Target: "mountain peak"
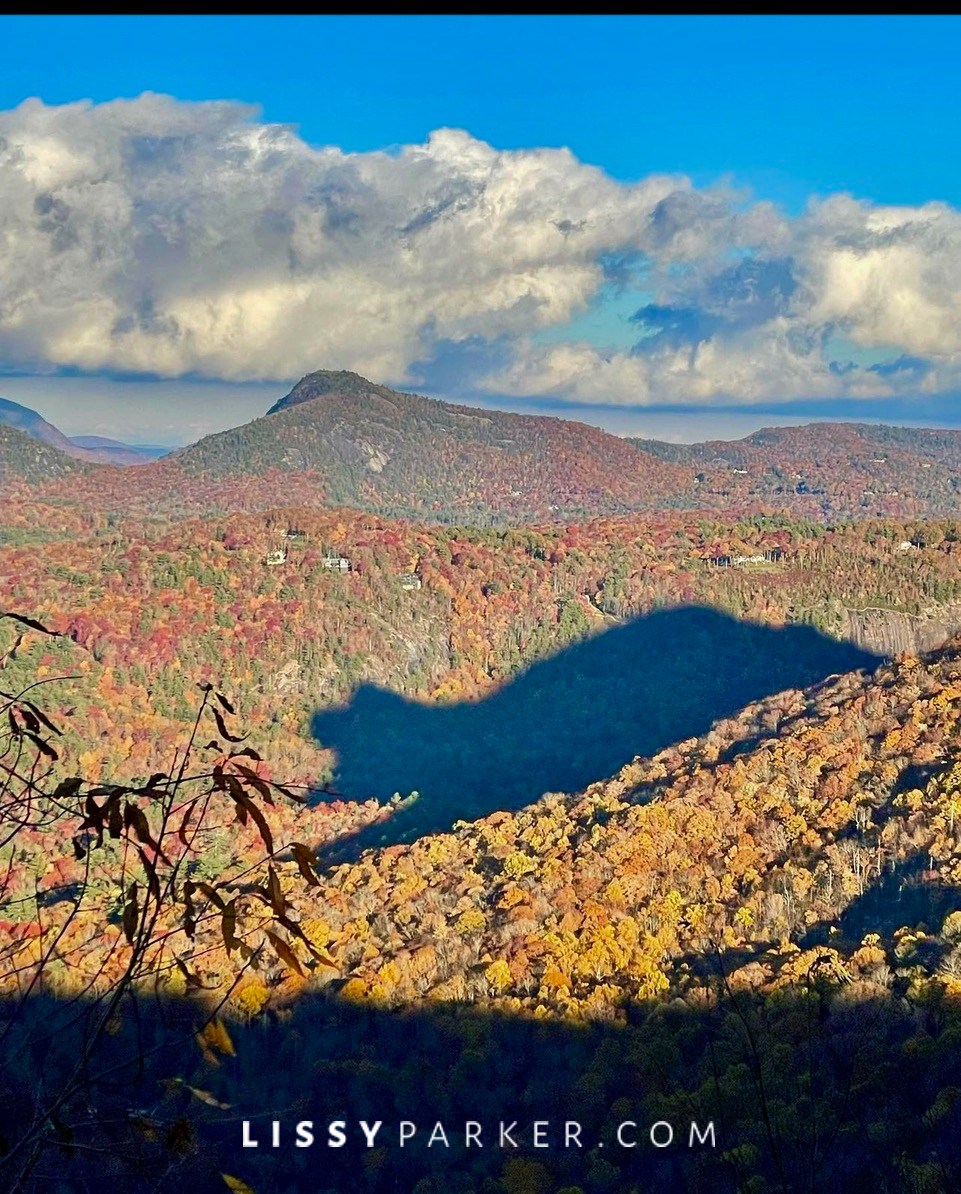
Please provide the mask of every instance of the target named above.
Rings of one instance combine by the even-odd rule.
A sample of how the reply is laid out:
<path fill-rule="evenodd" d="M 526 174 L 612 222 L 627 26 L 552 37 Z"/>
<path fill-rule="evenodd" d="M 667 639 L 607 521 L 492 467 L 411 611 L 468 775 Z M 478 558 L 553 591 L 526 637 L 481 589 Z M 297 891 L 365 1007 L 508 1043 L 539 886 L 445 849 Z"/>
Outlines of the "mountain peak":
<path fill-rule="evenodd" d="M 273 414 L 293 406 L 327 395 L 357 396 L 372 391 L 378 391 L 384 388 L 354 372 L 346 370 L 320 370 L 304 376 L 288 394 L 279 400 L 268 410 L 267 414 Z"/>
<path fill-rule="evenodd" d="M 649 508 L 661 500 L 683 505 L 692 502 L 692 471 L 651 457 L 615 435 L 572 421 L 465 406 L 376 384 L 351 371 L 323 371 L 308 374 L 265 415 L 244 427 L 209 436 L 171 459 L 192 476 L 285 476 L 288 495 L 294 488 L 328 504 L 461 522 L 541 519 L 593 511 L 615 514 Z"/>

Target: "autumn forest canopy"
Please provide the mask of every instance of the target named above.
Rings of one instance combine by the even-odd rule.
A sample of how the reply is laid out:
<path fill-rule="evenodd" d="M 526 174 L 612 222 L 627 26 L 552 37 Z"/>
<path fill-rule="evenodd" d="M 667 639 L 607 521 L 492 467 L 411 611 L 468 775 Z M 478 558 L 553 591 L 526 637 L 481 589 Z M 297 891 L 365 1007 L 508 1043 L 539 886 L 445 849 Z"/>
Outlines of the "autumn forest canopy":
<path fill-rule="evenodd" d="M 346 1190 L 427 1194 L 629 1194 L 641 1190 L 944 1192 L 961 1189 L 961 433 L 850 424 L 773 429 L 736 441 L 683 445 L 620 438 L 574 422 L 467 408 L 377 386 L 353 373 L 311 373 L 262 417 L 156 460 L 102 461 L 0 422 L 0 1170 L 10 1190 Z M 579 1120 L 585 1148 L 540 1151 L 523 1131 L 518 1149 L 395 1147 L 397 1122 Z M 388 1125 L 373 1148 L 356 1130 L 342 1150 L 241 1148 L 240 1124 L 368 1119 Z M 689 1123 L 714 1124 L 717 1147 L 689 1147 Z M 661 1150 L 645 1135 L 653 1122 L 673 1125 L 679 1143 Z M 647 1145 L 613 1148 L 627 1120 Z"/>

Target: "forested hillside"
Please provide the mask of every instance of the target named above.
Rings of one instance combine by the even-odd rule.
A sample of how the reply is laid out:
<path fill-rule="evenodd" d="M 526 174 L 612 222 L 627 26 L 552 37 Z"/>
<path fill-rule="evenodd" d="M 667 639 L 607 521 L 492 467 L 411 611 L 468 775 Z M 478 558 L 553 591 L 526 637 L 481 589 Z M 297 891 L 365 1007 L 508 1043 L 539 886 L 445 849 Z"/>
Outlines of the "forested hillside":
<path fill-rule="evenodd" d="M 706 505 L 765 502 L 829 520 L 879 516 L 954 515 L 961 509 L 961 435 L 960 431 L 848 423 L 817 423 L 803 426 L 763 429 L 739 441 L 712 441 L 690 445 L 639 439 L 630 441 L 660 459 L 693 468 L 698 501 Z"/>
<path fill-rule="evenodd" d="M 31 437 L 18 428 L 0 422 L 0 483 L 8 496 L 25 492 L 25 484 L 35 486 L 50 480 L 68 476 L 74 479 L 83 473 L 83 468 L 72 459 L 51 446 Z"/>
<path fill-rule="evenodd" d="M 324 508 L 349 507 L 384 515 L 453 524 L 501 525 L 646 512 L 696 509 L 729 519 L 776 513 L 826 524 L 865 518 L 907 519 L 955 516 L 961 511 L 961 432 L 838 423 L 762 430 L 740 441 L 686 445 L 622 438 L 574 421 L 472 408 L 374 385 L 354 373 L 323 371 L 307 375 L 261 419 L 212 435 L 136 471 L 103 465 L 63 483 L 63 469 L 32 469 L 28 479 L 38 486 L 38 498 L 125 515 L 167 517 L 269 510 L 285 504 Z M 12 462 L 5 470 L 18 478 L 27 475 Z"/>
<path fill-rule="evenodd" d="M 621 439 L 586 425 L 563 420 L 468 408 L 377 386 L 354 374 L 321 372 L 307 376 L 261 420 L 205 439 L 171 458 L 188 478 L 259 475 L 269 470 L 309 475 L 330 504 L 376 509 L 397 514 L 441 517 L 446 521 L 471 521 L 492 516 L 524 518 L 618 512 L 664 505 L 690 504 L 692 485 L 688 470 L 657 460 Z"/>
<path fill-rule="evenodd" d="M 957 1141 L 961 978 L 961 761 L 956 757 L 961 699 L 961 640 L 926 658 L 905 657 L 873 674 L 858 672 L 765 699 L 572 795 L 555 795 L 318 872 L 307 848 L 331 841 L 330 809 L 284 801 L 228 736 L 226 697 L 205 694 L 218 729 L 210 793 L 237 808 L 226 854 L 213 850 L 218 825 L 164 815 L 168 780 L 153 776 L 154 807 L 132 789 L 63 790 L 56 828 L 38 823 L 5 848 L 4 993 L 16 1013 L 5 1064 L 22 1116 L 0 1115 L 6 1139 L 45 1148 L 22 1111 L 44 1107 L 44 1092 L 24 1084 L 17 1057 L 46 1040 L 48 1074 L 85 1093 L 86 1104 L 58 1105 L 62 1136 L 96 1149 L 100 1171 L 161 1177 L 179 1170 L 204 1183 L 223 1171 L 253 1187 L 305 1180 L 317 1153 L 236 1152 L 237 1117 L 308 1116 L 318 1104 L 357 1117 L 377 1098 L 389 1133 L 400 1118 L 518 1117 L 518 1151 L 454 1149 L 439 1159 L 424 1149 L 364 1151 L 358 1139 L 327 1170 L 334 1190 L 351 1169 L 361 1190 L 388 1191 L 402 1185 L 430 1194 L 488 1181 L 509 1193 L 566 1186 L 627 1194 L 639 1183 L 671 1181 L 686 1189 L 818 1189 L 841 1174 L 853 1189 L 871 1180 L 885 1190 L 954 1190 L 961 1170 Z M 78 1088 L 70 1057 L 79 1021 L 39 1020 L 15 998 L 33 973 L 53 1001 L 85 991 L 100 1002 L 131 972 L 134 991 L 165 994 L 165 1004 L 145 1003 L 136 1020 L 115 1016 L 100 1058 L 112 1082 Z M 714 1123 L 714 1146 L 614 1151 L 625 1122 L 641 1136 L 654 1120 L 680 1132 Z M 562 1120 L 573 1096 L 589 1135 L 585 1148 L 542 1154 L 530 1141 L 530 1118 Z M 146 820 L 124 811 L 116 833 L 146 843 L 131 860 L 89 830 L 113 825 L 111 810 L 141 806 Z M 151 885 L 179 872 L 191 877 L 182 897 L 151 901 Z M 88 1150 L 61 1147 L 59 1172 L 90 1173 Z M 130 1119 L 115 1115 L 134 1098 L 147 1108 Z M 264 1090 L 266 1057 L 285 1064 Z"/>
<path fill-rule="evenodd" d="M 347 1148 L 329 1161 L 325 1189 L 418 1194 L 632 1194 L 650 1188 L 812 1191 L 837 1178 L 846 1188 L 948 1194 L 959 1186 L 961 794 L 961 529 L 953 519 L 924 517 L 920 490 L 888 496 L 898 516 L 836 518 L 823 494 L 798 492 L 781 512 L 750 490 L 751 452 L 781 451 L 761 438 L 704 508 L 621 512 L 624 489 L 603 515 L 563 519 L 532 501 L 508 527 L 500 466 L 521 461 L 547 493 L 558 477 L 535 468 L 543 428 L 511 425 L 509 443 L 458 430 L 461 408 L 445 408 L 431 475 L 442 509 L 409 503 L 377 450 L 354 467 L 346 439 L 324 475 L 311 460 L 274 454 L 329 443 L 367 383 L 326 377 L 247 430 L 205 442 L 214 453 L 189 477 L 184 455 L 130 472 L 81 465 L 10 429 L 0 543 L 0 692 L 0 1166 L 28 1190 L 109 1173 L 119 1188 L 189 1182 L 199 1189 L 298 1189 L 316 1179 L 316 1153 L 237 1153 L 236 1124 L 337 1107 L 355 1118 L 496 1115 L 563 1120 L 575 1103 L 593 1142 L 583 1152 L 542 1154 L 528 1141 L 515 1153 Z M 622 1123 L 715 1124 L 718 1148 L 612 1150 Z M 601 456 L 598 474 L 578 474 L 575 455 L 551 464 L 572 480 L 568 498 L 591 509 L 625 461 Z M 386 393 L 385 426 L 406 427 L 429 401 Z M 416 472 L 427 425 L 397 450 Z M 334 509 L 329 485 L 369 508 Z M 832 489 L 842 509 L 860 490 Z M 396 505 L 431 517 L 392 517 Z"/>
<path fill-rule="evenodd" d="M 66 637 L 50 642 L 27 634 L 5 666 L 9 685 L 33 674 L 79 676 L 48 691 L 57 708 L 76 708 L 68 730 L 69 743 L 88 773 L 131 777 L 163 766 L 182 727 L 190 723 L 195 682 L 212 681 L 231 690 L 259 751 L 291 781 L 331 780 L 337 760 L 310 736 L 313 714 L 348 703 L 359 685 L 371 685 L 417 701 L 457 701 L 485 695 L 535 660 L 618 621 L 679 604 L 706 605 L 771 627 L 798 622 L 840 639 L 850 634 L 876 655 L 950 634 L 961 593 L 961 547 L 952 524 L 863 522 L 830 530 L 794 520 L 762 518 L 732 524 L 681 515 L 609 520 L 509 530 L 429 527 L 353 513 L 299 509 L 170 523 L 114 518 L 69 507 L 7 502 L 1 603 L 47 622 Z M 324 566 L 327 558 L 349 560 L 347 573 Z M 391 791 L 353 791 L 352 797 L 389 796 Z M 280 550 L 283 563 L 267 564 L 268 552 Z M 580 706 L 567 705 L 572 719 L 583 715 Z M 406 573 L 421 587 L 404 589 Z M 719 567 L 713 560 L 748 560 Z M 15 632 L 0 629 L 10 647 Z"/>
<path fill-rule="evenodd" d="M 754 987 L 798 981 L 817 957 L 860 981 L 863 995 L 882 995 L 896 973 L 916 982 L 937 974 L 951 992 L 957 984 L 950 925 L 941 947 L 915 932 L 909 949 L 901 927 L 940 933 L 939 911 L 961 882 L 961 762 L 955 757 L 961 702 L 961 643 L 955 642 L 926 658 L 904 657 L 874 673 L 862 670 L 757 701 L 698 736 L 675 742 L 573 795 L 548 795 L 524 808 L 454 825 L 454 831 L 368 854 L 357 863 L 335 865 L 319 888 L 285 890 L 311 940 L 338 963 L 315 975 L 321 984 L 342 976 L 345 996 L 395 1004 L 422 997 L 495 1001 L 500 1007 L 616 1017 L 625 1000 L 696 988 L 707 972 L 694 960 L 716 948 L 729 952 L 728 971 Z M 283 823 L 316 846 L 330 840 L 329 806 L 303 807 Z M 225 872 L 255 850 L 260 830 L 254 822 L 236 830 Z M 222 972 L 230 962 L 207 943 L 196 944 L 198 966 Z M 10 881 L 32 873 L 29 840 L 20 841 Z M 79 864 L 63 860 L 55 870 L 63 882 Z M 870 949 L 861 938 L 877 934 Z"/>

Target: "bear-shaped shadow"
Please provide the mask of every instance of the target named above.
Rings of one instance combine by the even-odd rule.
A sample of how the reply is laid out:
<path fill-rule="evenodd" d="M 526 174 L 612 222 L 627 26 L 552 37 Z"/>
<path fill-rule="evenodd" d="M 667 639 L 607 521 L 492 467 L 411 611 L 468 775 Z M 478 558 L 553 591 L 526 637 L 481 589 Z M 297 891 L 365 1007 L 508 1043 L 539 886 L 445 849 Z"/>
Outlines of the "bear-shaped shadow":
<path fill-rule="evenodd" d="M 637 755 L 649 755 L 671 744 L 706 732 L 713 722 L 768 694 L 815 684 L 836 673 L 877 666 L 880 658 L 805 626 L 772 627 L 738 620 L 714 609 L 686 606 L 644 615 L 587 638 L 533 664 L 484 699 L 451 703 L 420 703 L 372 685 L 360 685 L 347 707 L 316 712 L 311 728 L 319 744 L 337 753 L 336 789 L 356 800 L 420 793 L 417 799 L 336 847 L 336 857 L 354 857 L 364 848 L 407 842 L 425 834 L 449 830 L 456 820 L 472 820 L 499 810 L 515 810 L 552 791 L 573 792 L 609 776 Z"/>

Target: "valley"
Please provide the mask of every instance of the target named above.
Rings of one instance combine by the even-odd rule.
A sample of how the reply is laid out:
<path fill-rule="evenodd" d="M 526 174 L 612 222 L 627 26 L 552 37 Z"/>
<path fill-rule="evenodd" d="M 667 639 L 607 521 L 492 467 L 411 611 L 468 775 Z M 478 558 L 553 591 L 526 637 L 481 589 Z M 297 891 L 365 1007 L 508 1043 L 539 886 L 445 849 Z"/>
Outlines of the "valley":
<path fill-rule="evenodd" d="M 4 887 L 0 934 L 13 1058 L 51 1039 L 34 1014 L 49 999 L 53 1021 L 79 997 L 99 1016 L 121 990 L 138 1001 L 153 1051 L 130 1091 L 163 1086 L 149 1123 L 185 1124 L 204 1147 L 176 1154 L 196 1182 L 210 1180 L 233 1107 L 252 1117 L 262 1056 L 309 1038 L 317 1065 L 295 1055 L 270 1107 L 308 1106 L 322 1078 L 358 1109 L 378 1091 L 404 1114 L 417 1065 L 437 1068 L 447 1086 L 420 1091 L 418 1106 L 443 1119 L 478 1084 L 512 1108 L 548 1105 L 552 1070 L 567 1064 L 595 1133 L 611 1136 L 617 1117 L 723 1120 L 732 1189 L 796 1189 L 777 1175 L 792 1168 L 816 1184 L 828 1161 L 809 1147 L 810 1132 L 847 1131 L 849 1088 L 858 1082 L 871 1125 L 898 1124 L 914 1141 L 903 1157 L 847 1134 L 839 1161 L 856 1183 L 880 1164 L 891 1182 L 924 1173 L 934 1152 L 952 1175 L 957 1169 L 951 1070 L 961 1027 L 958 718 L 961 713 L 961 525 L 952 516 L 953 441 L 887 429 L 833 434 L 828 458 L 816 427 L 731 446 L 635 446 L 572 423 L 468 411 L 383 389 L 348 374 L 312 374 L 261 420 L 134 469 L 76 459 L 14 428 L 3 428 L 0 610 L 0 672 L 6 705 Z M 363 1177 L 364 1190 L 626 1190 L 663 1178 L 665 1163 L 650 1152 L 610 1165 L 597 1153 L 549 1164 L 532 1155 L 445 1167 L 387 1154 Z M 867 504 L 852 453 L 887 442 L 899 493 Z M 168 1172 L 172 1146 L 138 1125 L 109 1129 L 117 1155 L 133 1149 L 144 1172 Z M 912 1056 L 937 1048 L 944 1070 L 917 1067 L 913 1094 L 881 1079 L 884 1049 Z M 769 450 L 798 472 L 821 460 L 821 493 L 772 488 Z M 709 1189 L 717 1169 L 697 1155 L 672 1162 L 689 1189 Z M 115 1009 L 105 1056 L 122 1065 L 133 1024 Z M 919 451 L 937 458 L 923 489 L 904 490 Z M 185 1060 L 175 1026 L 202 1018 Z M 254 1189 L 273 1180 L 259 1156 L 245 1169 Z M 788 1090 L 817 1079 L 820 1094 L 802 1106 Z M 293 1185 L 304 1178 L 296 1157 L 282 1170 Z M 794 1061 L 784 1070 L 782 1041 L 794 1041 Z M 634 1078 L 614 1060 L 627 1047 Z"/>

